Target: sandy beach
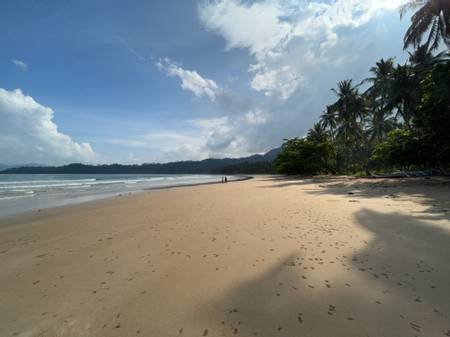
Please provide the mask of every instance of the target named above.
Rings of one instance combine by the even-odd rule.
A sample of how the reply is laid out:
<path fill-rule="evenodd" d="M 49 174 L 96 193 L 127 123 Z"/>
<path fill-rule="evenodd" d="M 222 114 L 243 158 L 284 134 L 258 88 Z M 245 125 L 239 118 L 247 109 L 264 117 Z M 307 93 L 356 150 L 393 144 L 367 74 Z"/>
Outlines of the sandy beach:
<path fill-rule="evenodd" d="M 262 336 L 355 337 L 450 336 L 450 181 L 436 178 L 428 180 L 367 180 L 346 178 L 294 180 L 260 176 L 248 181 L 156 191 L 73 206 L 38 211 L 0 221 L 0 336 Z"/>

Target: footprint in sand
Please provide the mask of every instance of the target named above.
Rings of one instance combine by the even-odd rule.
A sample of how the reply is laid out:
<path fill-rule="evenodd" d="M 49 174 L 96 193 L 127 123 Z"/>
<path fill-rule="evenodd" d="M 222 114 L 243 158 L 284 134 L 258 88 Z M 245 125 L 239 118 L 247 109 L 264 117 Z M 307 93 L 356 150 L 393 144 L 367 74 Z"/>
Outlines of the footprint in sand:
<path fill-rule="evenodd" d="M 411 328 L 417 332 L 420 332 L 421 331 L 421 327 L 418 325 L 412 322 L 409 323 Z"/>
<path fill-rule="evenodd" d="M 300 324 L 304 323 L 303 322 L 303 316 L 302 318 L 303 314 L 304 313 L 298 313 L 297 318 Z"/>
<path fill-rule="evenodd" d="M 328 315 L 333 315 L 336 311 L 336 307 L 333 305 L 329 305 L 328 310 Z"/>
<path fill-rule="evenodd" d="M 207 336 L 208 334 L 208 329 L 205 329 L 203 333 L 203 336 Z"/>

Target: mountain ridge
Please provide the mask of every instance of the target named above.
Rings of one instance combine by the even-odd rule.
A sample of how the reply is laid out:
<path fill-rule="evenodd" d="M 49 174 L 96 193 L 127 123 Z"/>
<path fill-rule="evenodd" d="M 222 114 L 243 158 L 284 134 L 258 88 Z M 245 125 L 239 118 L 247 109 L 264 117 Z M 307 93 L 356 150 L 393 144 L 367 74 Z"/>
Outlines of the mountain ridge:
<path fill-rule="evenodd" d="M 236 158 L 227 158 L 219 159 L 211 158 L 198 161 L 180 161 L 165 163 L 147 163 L 130 165 L 114 164 L 90 165 L 86 164 L 76 163 L 60 166 L 25 166 L 8 168 L 0 172 L 4 174 L 105 174 L 188 174 L 200 174 L 217 173 L 217 174 L 230 172 L 237 173 L 254 173 L 250 171 L 257 173 L 268 173 L 272 169 L 270 164 L 276 157 L 282 148 L 275 148 L 263 154 L 257 154 L 246 157 Z"/>

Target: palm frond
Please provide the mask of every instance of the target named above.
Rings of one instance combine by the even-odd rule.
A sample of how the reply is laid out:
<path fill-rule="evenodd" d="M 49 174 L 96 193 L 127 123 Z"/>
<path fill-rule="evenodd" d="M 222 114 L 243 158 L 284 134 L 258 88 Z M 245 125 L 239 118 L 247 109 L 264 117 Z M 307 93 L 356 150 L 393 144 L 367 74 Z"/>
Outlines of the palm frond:
<path fill-rule="evenodd" d="M 418 7 L 423 5 L 425 1 L 421 0 L 417 1 L 418 0 L 413 0 L 401 6 L 399 12 L 400 10 L 400 18 L 402 19 L 406 14 L 408 12 L 417 8 Z"/>

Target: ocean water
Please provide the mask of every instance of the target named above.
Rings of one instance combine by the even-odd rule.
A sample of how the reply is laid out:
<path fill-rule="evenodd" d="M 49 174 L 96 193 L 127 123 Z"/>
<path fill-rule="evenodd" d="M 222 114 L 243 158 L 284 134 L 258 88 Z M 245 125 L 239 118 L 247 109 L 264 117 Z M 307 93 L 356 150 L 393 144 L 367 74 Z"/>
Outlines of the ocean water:
<path fill-rule="evenodd" d="M 0 217 L 43 208 L 52 207 L 84 202 L 104 198 L 116 196 L 121 194 L 141 192 L 147 190 L 174 186 L 216 182 L 220 182 L 222 176 L 212 175 L 137 175 L 97 174 L 93 175 L 81 174 L 0 174 Z M 239 177 L 229 177 L 230 181 Z"/>

